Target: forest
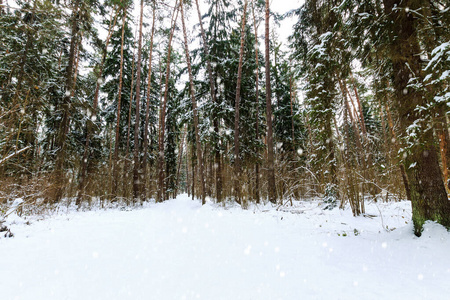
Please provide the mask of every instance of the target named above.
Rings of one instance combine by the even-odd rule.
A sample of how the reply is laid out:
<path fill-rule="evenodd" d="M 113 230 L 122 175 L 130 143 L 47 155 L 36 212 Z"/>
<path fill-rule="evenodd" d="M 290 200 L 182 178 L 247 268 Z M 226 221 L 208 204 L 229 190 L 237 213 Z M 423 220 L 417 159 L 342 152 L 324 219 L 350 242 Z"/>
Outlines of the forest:
<path fill-rule="evenodd" d="M 428 219 L 450 228 L 450 118 L 450 2 L 442 0 L 306 0 L 282 16 L 270 10 L 270 0 L 180 0 L 0 0 L 0 207 L 3 216 L 16 198 L 24 199 L 19 208 L 31 214 L 67 201 L 84 210 L 95 203 L 136 206 L 152 199 L 158 204 L 186 192 L 190 197 L 217 203 L 237 203 L 244 209 L 259 203 L 283 206 L 297 200 L 320 199 L 330 209 L 350 205 L 353 216 L 364 215 L 367 201 L 384 202 L 410 200 L 415 234 L 419 237 Z M 295 21 L 287 40 L 281 39 L 276 25 L 286 18 Z"/>

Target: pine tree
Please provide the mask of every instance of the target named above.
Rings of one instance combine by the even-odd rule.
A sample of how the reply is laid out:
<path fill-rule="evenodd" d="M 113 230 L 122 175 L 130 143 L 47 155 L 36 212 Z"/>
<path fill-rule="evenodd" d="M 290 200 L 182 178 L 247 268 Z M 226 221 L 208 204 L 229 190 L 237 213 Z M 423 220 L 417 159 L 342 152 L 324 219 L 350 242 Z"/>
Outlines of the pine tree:
<path fill-rule="evenodd" d="M 143 147 L 142 170 L 143 174 L 142 191 L 142 196 L 145 200 L 147 197 L 147 192 L 148 174 L 147 167 L 148 155 L 149 131 L 150 114 L 152 87 L 152 76 L 153 66 L 152 62 L 153 58 L 153 51 L 155 31 L 156 15 L 156 1 L 153 1 L 152 12 L 152 27 L 151 31 L 150 44 L 148 64 L 147 88 L 146 110 L 145 115 L 144 136 Z"/>
<path fill-rule="evenodd" d="M 64 179 L 64 163 L 66 159 L 66 154 L 67 142 L 66 140 L 69 129 L 71 100 L 73 91 L 73 86 L 75 63 L 76 48 L 79 41 L 78 30 L 79 32 L 78 16 L 79 14 L 80 0 L 76 0 L 72 7 L 71 26 L 71 32 L 70 45 L 68 59 L 68 64 L 65 71 L 65 89 L 64 96 L 61 103 L 62 119 L 59 127 L 59 131 L 56 140 L 56 146 L 57 152 L 53 176 L 54 182 L 54 191 L 50 201 L 54 203 L 58 202 L 62 199 L 65 184 Z"/>
<path fill-rule="evenodd" d="M 245 33 L 247 14 L 247 7 L 248 3 L 246 0 L 244 3 L 241 29 L 240 40 L 239 63 L 238 68 L 236 89 L 235 108 L 234 135 L 234 181 L 235 197 L 236 201 L 240 203 L 244 208 L 246 205 L 242 199 L 240 184 L 241 186 L 241 175 L 240 147 L 240 109 L 242 74 L 242 67 L 244 56 L 244 51 Z"/>
<path fill-rule="evenodd" d="M 123 89 L 124 52 L 125 32 L 127 13 L 127 8 L 125 8 L 123 14 L 122 19 L 121 42 L 120 50 L 119 85 L 118 89 L 117 112 L 116 123 L 115 136 L 115 140 L 113 166 L 113 172 L 112 195 L 113 197 L 117 197 L 118 176 L 119 168 L 119 152 L 120 130 L 121 108 L 122 89 Z"/>
<path fill-rule="evenodd" d="M 140 103 L 141 91 L 140 93 L 141 81 L 141 74 L 142 52 L 142 45 L 143 33 L 142 29 L 143 25 L 144 3 L 144 0 L 141 0 L 140 7 L 139 35 L 138 40 L 138 49 L 137 64 L 136 93 L 136 97 L 135 104 L 136 108 L 135 117 L 134 142 L 134 150 L 133 155 L 134 159 L 133 172 L 133 196 L 135 201 L 139 203 L 141 194 L 140 192 L 141 182 L 142 179 L 140 175 L 141 166 L 140 165 L 140 145 L 139 141 L 140 123 L 140 110 L 141 108 Z"/>
<path fill-rule="evenodd" d="M 275 181 L 274 158 L 273 128 L 272 127 L 272 102 L 271 98 L 272 94 L 271 88 L 270 69 L 270 7 L 269 0 L 266 0 L 265 23 L 265 47 L 266 89 L 266 109 L 267 131 L 267 137 L 268 159 L 267 163 L 268 197 L 270 202 L 275 203 L 277 202 L 276 188 Z"/>
<path fill-rule="evenodd" d="M 166 127 L 166 113 L 167 105 L 169 97 L 169 88 L 171 71 L 171 64 L 172 42 L 174 34 L 175 29 L 176 21 L 178 17 L 178 2 L 177 0 L 172 14 L 171 26 L 168 46 L 166 64 L 166 69 L 164 91 L 164 96 L 160 113 L 160 119 L 159 138 L 158 143 L 159 147 L 158 160 L 158 167 L 159 171 L 158 178 L 158 188 L 157 201 L 161 202 L 167 199 L 166 177 L 164 170 L 164 146 Z"/>
<path fill-rule="evenodd" d="M 63 48 L 64 27 L 58 18 L 61 14 L 61 10 L 53 4 L 35 1 L 32 6 L 26 2 L 18 1 L 19 10 L 6 13 L 0 15 L 0 43 L 2 47 L 2 54 L 0 58 L 0 126 L 0 159 L 2 163 L 0 171 L 2 177 L 7 176 L 22 177 L 34 180 L 40 168 L 48 157 L 44 152 L 39 151 L 39 147 L 45 148 L 50 147 L 39 140 L 48 141 L 47 137 L 54 132 L 50 130 L 44 130 L 44 138 L 39 138 L 38 131 L 53 116 L 55 99 L 61 96 L 59 89 L 64 80 L 62 71 L 58 64 L 58 58 Z"/>
<path fill-rule="evenodd" d="M 191 99 L 192 105 L 194 123 L 195 141 L 195 145 L 198 161 L 200 176 L 200 183 L 202 204 L 203 206 L 206 202 L 206 191 L 204 173 L 203 156 L 201 146 L 199 130 L 199 121 L 197 101 L 195 96 L 194 81 L 192 70 L 192 66 L 190 58 L 188 43 L 185 21 L 184 12 L 183 2 L 181 0 L 180 4 L 181 14 L 183 29 L 184 45 L 187 65 L 188 69 L 189 83 L 189 91 Z M 203 28 L 202 26 L 202 35 L 204 35 Z M 198 9 L 198 1 L 196 1 L 197 7 Z M 214 84 L 211 80 L 211 84 L 214 85 Z M 210 72 L 210 65 L 208 70 Z"/>
<path fill-rule="evenodd" d="M 411 81 L 422 81 L 422 63 L 419 55 L 420 47 L 416 29 L 417 17 L 413 14 L 414 10 L 420 8 L 424 1 L 420 2 L 410 1 L 402 2 L 394 0 L 383 0 L 384 8 L 390 22 L 389 30 L 391 30 L 390 39 L 389 56 L 392 62 L 392 80 L 394 91 L 394 100 L 398 110 L 401 127 L 409 146 L 406 150 L 404 162 L 411 192 L 411 197 L 413 212 L 413 219 L 416 235 L 420 236 L 425 220 L 434 220 L 445 226 L 450 227 L 450 204 L 447 198 L 447 194 L 444 186 L 438 159 L 438 153 L 434 143 L 433 131 L 428 127 L 427 116 L 415 108 L 427 105 L 427 99 L 421 90 L 417 90 L 410 86 Z"/>

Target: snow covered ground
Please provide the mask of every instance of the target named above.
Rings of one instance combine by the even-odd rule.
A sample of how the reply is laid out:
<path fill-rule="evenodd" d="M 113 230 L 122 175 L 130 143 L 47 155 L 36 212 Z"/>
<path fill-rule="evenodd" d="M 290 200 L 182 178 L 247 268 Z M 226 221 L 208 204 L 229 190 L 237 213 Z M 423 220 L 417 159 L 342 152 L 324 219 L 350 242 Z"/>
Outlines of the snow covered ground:
<path fill-rule="evenodd" d="M 107 210 L 61 214 L 27 225 L 20 222 L 13 216 L 8 219 L 10 225 L 15 237 L 0 239 L 0 299 L 46 299 L 159 299 L 258 299 L 450 299 L 450 234 L 442 227 L 433 223 L 427 224 L 423 236 L 417 239 L 412 232 L 410 204 L 406 202 L 383 204 L 368 204 L 367 211 L 372 217 L 353 217 L 349 208 L 322 211 L 317 202 L 296 202 L 295 207 L 277 211 L 269 206 L 254 206 L 245 211 L 238 207 L 221 207 L 214 204 L 201 205 L 185 196 L 160 204 L 149 204 L 144 208 L 131 211 Z"/>

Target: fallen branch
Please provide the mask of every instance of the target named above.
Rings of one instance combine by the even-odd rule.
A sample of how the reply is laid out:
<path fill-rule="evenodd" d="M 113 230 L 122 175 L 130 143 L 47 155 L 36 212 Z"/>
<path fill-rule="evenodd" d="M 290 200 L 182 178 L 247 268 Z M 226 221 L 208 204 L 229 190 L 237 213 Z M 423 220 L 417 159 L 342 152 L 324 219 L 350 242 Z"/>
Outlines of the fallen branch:
<path fill-rule="evenodd" d="M 20 149 L 20 150 L 13 153 L 0 160 L 0 165 L 1 165 L 13 157 L 29 149 L 30 147 L 31 149 L 31 146 L 27 146 L 27 147 Z"/>

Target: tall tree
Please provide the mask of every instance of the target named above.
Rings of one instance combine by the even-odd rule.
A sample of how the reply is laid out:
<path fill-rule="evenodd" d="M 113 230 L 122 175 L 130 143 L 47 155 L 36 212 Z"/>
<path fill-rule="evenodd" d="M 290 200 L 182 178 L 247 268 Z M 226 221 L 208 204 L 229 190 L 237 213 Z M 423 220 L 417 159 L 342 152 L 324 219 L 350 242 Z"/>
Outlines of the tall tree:
<path fill-rule="evenodd" d="M 258 24 L 256 20 L 255 9 L 255 4 L 253 0 L 252 1 L 252 11 L 254 27 L 255 43 L 255 61 L 256 65 L 255 86 L 256 91 L 255 95 L 256 99 L 255 103 L 256 111 L 256 140 L 258 141 L 260 140 L 259 115 L 259 53 L 258 46 L 259 48 L 258 37 L 258 28 L 259 22 Z M 257 204 L 260 202 L 260 190 L 259 192 L 260 186 L 260 163 L 258 158 L 255 164 L 255 186 L 254 191 L 255 189 L 254 196 Z"/>
<path fill-rule="evenodd" d="M 141 195 L 140 194 L 141 181 L 142 179 L 140 175 L 140 157 L 139 159 L 140 151 L 139 143 L 140 121 L 140 100 L 141 74 L 142 52 L 142 42 L 143 30 L 142 32 L 143 22 L 144 0 L 141 0 L 140 7 L 139 35 L 138 40 L 138 53 L 137 62 L 136 95 L 136 99 L 135 103 L 136 109 L 135 118 L 134 141 L 134 149 L 133 184 L 133 194 L 135 201 L 139 201 Z"/>
<path fill-rule="evenodd" d="M 120 134 L 121 104 L 123 81 L 123 75 L 124 53 L 125 31 L 127 14 L 127 10 L 125 7 L 122 19 L 121 47 L 120 61 L 120 67 L 118 95 L 117 106 L 117 118 L 115 134 L 115 145 L 114 149 L 113 170 L 112 197 L 117 197 L 117 192 L 119 168 L 119 146 Z"/>
<path fill-rule="evenodd" d="M 188 68 L 189 82 L 189 89 L 192 105 L 194 120 L 195 141 L 196 145 L 197 160 L 197 164 L 199 167 L 200 179 L 201 197 L 203 206 L 206 202 L 206 191 L 204 173 L 204 168 L 202 151 L 199 132 L 199 120 L 197 102 L 195 97 L 194 78 L 193 78 L 191 61 L 189 51 L 187 35 L 185 22 L 183 2 L 182 0 L 180 3 L 182 25 L 183 27 L 183 33 L 185 50 L 186 60 Z M 198 6 L 198 0 L 197 3 Z"/>
<path fill-rule="evenodd" d="M 265 64 L 266 86 L 266 108 L 267 130 L 267 150 L 268 154 L 267 159 L 267 169 L 268 191 L 268 198 L 270 202 L 275 203 L 277 202 L 275 179 L 274 160 L 274 145 L 273 140 L 272 109 L 271 90 L 270 67 L 270 5 L 269 0 L 266 0 L 265 19 Z"/>
<path fill-rule="evenodd" d="M 157 201 L 160 202 L 166 200 L 166 191 L 164 169 L 164 143 L 165 137 L 166 117 L 166 113 L 167 103 L 169 95 L 169 83 L 171 72 L 171 64 L 172 42 L 176 26 L 176 21 L 178 17 L 178 11 L 179 5 L 177 0 L 175 4 L 174 9 L 172 15 L 171 28 L 168 45 L 168 51 L 167 55 L 165 84 L 164 95 L 163 101 L 160 113 L 160 123 L 158 145 L 159 145 L 158 162 L 158 186 Z"/>
<path fill-rule="evenodd" d="M 422 63 L 419 55 L 421 51 L 417 33 L 417 17 L 414 12 L 424 6 L 426 1 L 415 1 L 383 0 L 385 12 L 389 19 L 390 39 L 389 55 L 392 62 L 392 80 L 394 91 L 394 101 L 398 110 L 401 127 L 409 146 L 405 153 L 405 158 L 404 162 L 410 188 L 415 234 L 420 236 L 426 220 L 432 220 L 450 228 L 450 207 L 443 181 L 438 159 L 438 153 L 434 143 L 433 131 L 428 127 L 427 118 L 417 107 L 423 107 L 427 106 L 427 100 L 422 91 L 410 86 L 411 78 L 422 82 Z M 413 141 L 411 136 L 415 136 Z"/>
<path fill-rule="evenodd" d="M 240 105 L 241 91 L 242 71 L 242 67 L 244 55 L 245 29 L 247 14 L 247 8 L 248 2 L 245 0 L 243 10 L 243 14 L 241 24 L 241 37 L 239 57 L 239 63 L 238 68 L 236 89 L 235 108 L 234 135 L 234 181 L 235 197 L 236 201 L 240 203 L 244 207 L 247 205 L 242 202 L 241 187 L 240 189 L 241 181 L 241 171 L 240 148 L 240 127 Z"/>
<path fill-rule="evenodd" d="M 153 1 L 152 12 L 153 10 L 152 19 L 152 27 L 151 34 L 150 43 L 147 81 L 148 79 L 147 88 L 147 98 L 145 118 L 144 132 L 143 151 L 143 160 L 142 165 L 143 179 L 142 186 L 143 184 L 142 192 L 142 196 L 145 200 L 147 194 L 146 187 L 147 187 L 148 179 L 147 163 L 148 157 L 148 144 L 149 136 L 148 129 L 149 127 L 151 95 L 152 77 L 152 64 L 153 52 L 155 28 L 156 14 L 156 1 Z"/>
<path fill-rule="evenodd" d="M 111 16 L 109 21 L 109 25 L 107 37 L 105 42 L 105 46 L 103 50 L 102 57 L 99 68 L 97 76 L 96 88 L 95 89 L 92 110 L 92 118 L 86 121 L 86 136 L 85 147 L 81 163 L 81 167 L 78 193 L 77 200 L 77 205 L 79 206 L 84 196 L 86 187 L 88 181 L 89 173 L 88 175 L 90 161 L 89 157 L 91 152 L 91 141 L 94 129 L 94 120 L 96 120 L 98 112 L 98 106 L 99 94 L 102 82 L 103 82 L 102 78 L 105 61 L 106 61 L 107 51 L 119 13 L 120 13 L 120 8 L 119 6 L 115 12 L 116 5 L 111 11 Z"/>
<path fill-rule="evenodd" d="M 210 89 L 209 88 L 212 103 L 219 105 L 218 100 L 216 96 L 216 91 L 215 80 L 213 74 L 213 70 L 211 65 L 211 61 L 208 44 L 205 31 L 203 26 L 203 22 L 199 5 L 198 0 L 195 0 L 196 4 L 198 17 L 201 31 L 202 42 L 204 54 L 206 58 L 206 63 Z M 221 202 L 223 197 L 222 196 L 222 187 L 223 183 L 222 172 L 222 166 L 220 150 L 218 143 L 218 141 L 216 141 L 214 152 L 216 169 L 216 194 L 217 202 Z M 219 135 L 219 117 L 214 109 L 213 118 L 214 132 L 217 140 Z M 217 0 L 214 5 L 218 6 L 219 4 Z"/>
<path fill-rule="evenodd" d="M 53 194 L 50 199 L 54 203 L 60 201 L 63 195 L 64 189 L 64 163 L 66 159 L 66 149 L 67 145 L 66 140 L 69 129 L 70 118 L 71 102 L 73 88 L 74 70 L 76 50 L 77 44 L 79 41 L 78 33 L 79 29 L 79 12 L 80 0 L 76 0 L 72 7 L 71 26 L 71 33 L 68 63 L 66 68 L 65 92 L 62 102 L 62 118 L 56 142 L 57 152 L 54 172 L 53 175 L 55 185 Z"/>

